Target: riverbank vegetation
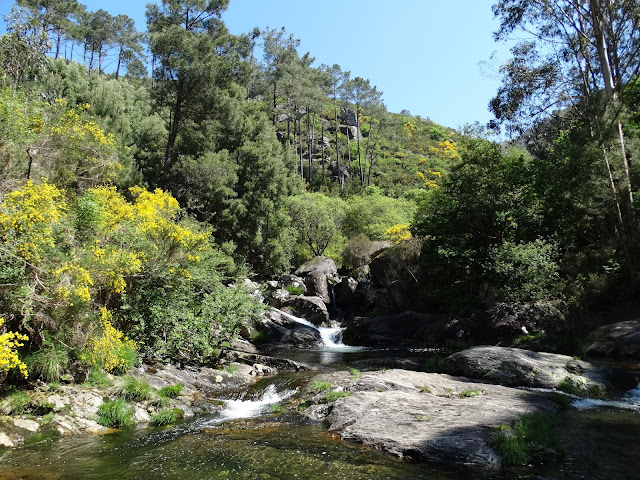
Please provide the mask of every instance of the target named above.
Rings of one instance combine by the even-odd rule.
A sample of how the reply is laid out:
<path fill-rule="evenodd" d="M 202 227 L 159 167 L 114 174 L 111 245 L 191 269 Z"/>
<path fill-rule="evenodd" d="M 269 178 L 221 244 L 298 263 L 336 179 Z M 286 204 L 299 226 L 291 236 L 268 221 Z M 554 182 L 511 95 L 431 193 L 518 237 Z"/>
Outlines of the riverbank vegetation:
<path fill-rule="evenodd" d="M 442 311 L 467 311 L 493 301 L 557 300 L 570 313 L 592 302 L 631 297 L 637 290 L 638 233 L 634 199 L 640 138 L 640 108 L 638 6 L 630 1 L 608 9 L 596 2 L 582 2 L 571 20 L 518 0 L 498 1 L 493 11 L 501 21 L 498 40 L 519 29 L 544 32 L 536 42 L 525 42 L 513 48 L 513 58 L 502 67 L 503 86 L 489 106 L 497 118 L 492 127 L 507 127 L 514 140 L 497 144 L 491 130 L 475 124 L 458 132 L 407 112 L 387 113 L 381 94 L 370 82 L 335 65 L 314 66 L 312 55 L 298 53 L 298 40 L 282 29 L 231 35 L 219 17 L 229 1 L 162 2 L 148 7 L 147 33 L 137 32 L 128 16 L 89 11 L 77 2 L 19 0 L 7 21 L 8 32 L 0 38 L 0 310 L 4 323 L 0 346 L 0 375 L 17 384 L 27 376 L 53 383 L 78 372 L 124 372 L 142 358 L 214 363 L 221 346 L 262 313 L 262 305 L 240 286 L 247 276 L 263 281 L 317 255 L 329 255 L 354 276 L 376 241 L 386 241 L 411 253 L 411 272 L 430 305 Z M 554 41 L 558 49 L 545 48 L 545 40 Z"/>

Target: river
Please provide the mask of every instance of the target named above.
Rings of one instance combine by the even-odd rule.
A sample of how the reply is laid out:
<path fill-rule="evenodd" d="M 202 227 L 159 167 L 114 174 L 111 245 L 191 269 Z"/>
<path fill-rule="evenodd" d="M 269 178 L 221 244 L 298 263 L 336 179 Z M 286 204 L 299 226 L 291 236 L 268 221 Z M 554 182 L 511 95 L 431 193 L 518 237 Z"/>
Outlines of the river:
<path fill-rule="evenodd" d="M 314 372 L 302 374 L 288 374 L 261 381 L 240 395 L 224 397 L 224 406 L 219 413 L 203 416 L 168 427 L 138 426 L 102 436 L 82 435 L 69 438 L 44 438 L 38 442 L 5 451 L 0 458 L 0 480 L 22 480 L 174 479 L 179 480 L 228 479 L 344 479 L 351 480 L 402 479 L 463 480 L 477 478 L 444 468 L 404 462 L 388 454 L 339 439 L 295 412 L 296 393 Z M 595 479 L 600 480 L 640 479 L 640 390 L 612 402 L 577 404 L 556 415 L 556 428 L 563 452 L 559 459 L 550 463 L 505 471 L 495 478 L 537 480 Z M 340 369 L 355 365 L 361 366 L 386 355 L 409 362 L 427 364 L 434 352 L 426 350 L 367 350 L 343 346 L 335 339 L 336 330 L 326 341 L 334 344 L 317 350 L 283 351 L 281 355 L 316 364 L 319 369 Z"/>

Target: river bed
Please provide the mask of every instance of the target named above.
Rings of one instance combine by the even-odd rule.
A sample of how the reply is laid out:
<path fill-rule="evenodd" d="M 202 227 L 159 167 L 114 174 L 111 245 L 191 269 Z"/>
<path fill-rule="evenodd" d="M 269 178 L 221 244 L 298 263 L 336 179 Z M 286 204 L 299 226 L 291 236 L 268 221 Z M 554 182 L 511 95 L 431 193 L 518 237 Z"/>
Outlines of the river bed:
<path fill-rule="evenodd" d="M 186 480 L 219 479 L 346 479 L 351 480 L 402 479 L 463 480 L 477 478 L 442 467 L 405 462 L 385 453 L 361 445 L 343 441 L 294 411 L 295 398 L 299 389 L 315 372 L 268 378 L 239 394 L 223 396 L 225 404 L 219 413 L 202 416 L 173 426 L 159 428 L 140 426 L 101 436 L 83 435 L 67 438 L 51 438 L 5 451 L 0 457 L 0 480 L 23 480 L 174 479 Z M 493 478 L 537 480 L 595 479 L 600 480 L 640 479 L 640 405 L 633 393 L 610 403 L 579 405 L 581 409 L 570 407 L 556 416 L 556 428 L 563 453 L 558 459 L 546 464 L 508 470 Z M 345 369 L 352 365 L 365 366 L 382 358 L 399 362 L 409 361 L 427 368 L 437 352 L 429 350 L 369 350 L 339 346 L 301 351 L 279 351 L 280 355 L 316 365 L 318 369 Z"/>

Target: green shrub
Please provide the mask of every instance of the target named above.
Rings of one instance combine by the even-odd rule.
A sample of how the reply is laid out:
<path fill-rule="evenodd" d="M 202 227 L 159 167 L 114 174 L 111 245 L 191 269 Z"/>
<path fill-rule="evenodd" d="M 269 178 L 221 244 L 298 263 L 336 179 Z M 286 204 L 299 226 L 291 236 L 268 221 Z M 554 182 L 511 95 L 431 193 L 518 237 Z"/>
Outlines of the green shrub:
<path fill-rule="evenodd" d="M 165 408 L 159 412 L 152 415 L 151 418 L 151 424 L 158 426 L 164 426 L 169 424 L 174 423 L 178 420 L 184 418 L 184 411 L 179 408 L 167 409 Z"/>
<path fill-rule="evenodd" d="M 158 391 L 158 395 L 169 398 L 176 398 L 181 395 L 183 387 L 182 384 L 179 383 L 171 386 L 166 386 L 162 388 Z"/>
<path fill-rule="evenodd" d="M 98 410 L 98 414 L 97 423 L 106 427 L 117 428 L 125 427 L 133 424 L 133 413 L 131 407 L 126 403 L 124 399 L 120 398 L 120 399 L 103 403 Z"/>
<path fill-rule="evenodd" d="M 143 401 L 151 399 L 152 395 L 152 388 L 146 380 L 137 378 L 130 375 L 123 377 L 118 384 L 114 386 L 110 393 L 114 396 L 121 398 L 128 401 Z"/>
<path fill-rule="evenodd" d="M 539 300 L 546 298 L 550 295 L 551 289 L 558 278 L 559 266 L 557 262 L 558 254 L 558 246 L 551 242 L 538 237 L 535 241 L 525 243 L 505 242 L 489 251 L 489 269 L 492 283 L 500 300 L 511 302 Z"/>

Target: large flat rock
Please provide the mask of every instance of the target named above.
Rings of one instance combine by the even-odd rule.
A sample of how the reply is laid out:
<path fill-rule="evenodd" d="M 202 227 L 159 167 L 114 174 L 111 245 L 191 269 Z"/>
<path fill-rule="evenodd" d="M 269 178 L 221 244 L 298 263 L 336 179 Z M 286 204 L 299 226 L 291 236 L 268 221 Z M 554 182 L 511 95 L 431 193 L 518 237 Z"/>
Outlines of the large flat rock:
<path fill-rule="evenodd" d="M 311 380 L 307 392 L 308 416 L 327 421 L 329 430 L 338 434 L 344 439 L 360 442 L 392 453 L 400 457 L 408 457 L 415 460 L 449 465 L 482 473 L 492 472 L 500 467 L 499 455 L 490 447 L 490 440 L 495 428 L 503 424 L 512 424 L 524 413 L 541 410 L 555 412 L 556 406 L 545 394 L 471 381 L 446 375 L 397 370 L 364 373 L 359 379 L 345 372 L 320 375 Z M 321 404 L 324 392 L 316 392 L 318 382 L 330 382 L 332 391 L 344 392 L 350 395 L 338 399 L 327 406 Z"/>
<path fill-rule="evenodd" d="M 621 372 L 564 355 L 513 348 L 490 346 L 475 346 L 447 357 L 443 362 L 443 371 L 452 375 L 459 375 L 508 386 L 517 386 L 561 389 L 570 383 L 579 391 L 585 394 L 602 392 L 606 390 L 625 389 L 633 388 L 635 384 L 633 379 Z"/>

